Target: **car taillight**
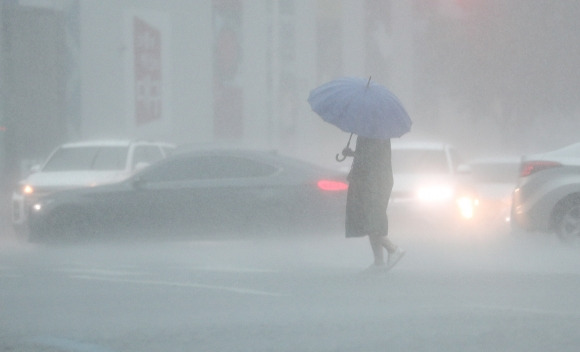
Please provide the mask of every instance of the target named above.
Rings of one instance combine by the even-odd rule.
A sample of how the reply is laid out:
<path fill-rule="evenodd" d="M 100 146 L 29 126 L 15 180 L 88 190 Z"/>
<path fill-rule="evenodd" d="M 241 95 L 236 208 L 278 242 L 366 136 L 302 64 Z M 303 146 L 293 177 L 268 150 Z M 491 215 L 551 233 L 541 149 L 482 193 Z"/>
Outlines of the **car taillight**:
<path fill-rule="evenodd" d="M 539 171 L 545 170 L 550 168 L 563 166 L 560 162 L 548 161 L 528 161 L 523 163 L 520 169 L 520 177 L 526 177 L 530 175 Z"/>
<path fill-rule="evenodd" d="M 317 184 L 318 188 L 325 191 L 343 191 L 348 189 L 348 185 L 346 182 L 331 180 L 321 180 L 317 182 Z"/>

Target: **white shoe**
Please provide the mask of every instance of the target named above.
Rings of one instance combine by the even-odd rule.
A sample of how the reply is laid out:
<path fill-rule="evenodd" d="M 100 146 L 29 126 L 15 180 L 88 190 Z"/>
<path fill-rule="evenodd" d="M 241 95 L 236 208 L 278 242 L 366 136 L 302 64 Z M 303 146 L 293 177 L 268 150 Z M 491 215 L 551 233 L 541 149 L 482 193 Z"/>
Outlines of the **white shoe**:
<path fill-rule="evenodd" d="M 387 268 L 390 269 L 394 267 L 402 258 L 405 254 L 406 252 L 402 249 L 397 247 L 396 251 L 391 254 L 389 254 L 387 264 Z"/>
<path fill-rule="evenodd" d="M 379 274 L 387 272 L 389 268 L 387 265 L 383 264 L 371 264 L 367 269 L 363 270 L 362 274 Z"/>

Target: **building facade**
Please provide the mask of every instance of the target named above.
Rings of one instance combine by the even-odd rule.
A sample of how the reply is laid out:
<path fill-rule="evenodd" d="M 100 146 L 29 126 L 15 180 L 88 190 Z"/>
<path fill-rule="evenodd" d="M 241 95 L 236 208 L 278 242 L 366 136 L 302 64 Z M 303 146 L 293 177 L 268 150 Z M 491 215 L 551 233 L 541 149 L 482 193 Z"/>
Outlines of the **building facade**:
<path fill-rule="evenodd" d="M 69 140 L 104 138 L 135 138 L 160 139 L 178 143 L 222 143 L 280 150 L 284 153 L 315 161 L 332 162 L 335 153 L 342 148 L 348 136 L 320 120 L 310 109 L 306 100 L 311 89 L 333 78 L 341 76 L 371 76 L 375 80 L 389 85 L 412 110 L 413 35 L 412 2 L 364 0 L 268 0 L 258 1 L 236 0 L 15 0 L 3 2 L 1 19 L 3 23 L 1 52 L 3 84 L 2 113 L 7 123 L 3 147 L 11 160 L 9 167 L 21 166 L 23 160 L 43 158 L 56 145 Z"/>

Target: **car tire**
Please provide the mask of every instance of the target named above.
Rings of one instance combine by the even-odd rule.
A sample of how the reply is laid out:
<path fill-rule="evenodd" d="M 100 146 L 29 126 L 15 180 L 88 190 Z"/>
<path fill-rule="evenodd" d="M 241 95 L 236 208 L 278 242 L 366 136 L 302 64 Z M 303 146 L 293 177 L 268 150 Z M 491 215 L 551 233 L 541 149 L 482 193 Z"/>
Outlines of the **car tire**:
<path fill-rule="evenodd" d="M 560 240 L 566 243 L 573 244 L 580 244 L 580 197 L 570 197 L 559 203 L 555 210 L 555 219 L 554 223 L 555 227 L 555 231 Z"/>

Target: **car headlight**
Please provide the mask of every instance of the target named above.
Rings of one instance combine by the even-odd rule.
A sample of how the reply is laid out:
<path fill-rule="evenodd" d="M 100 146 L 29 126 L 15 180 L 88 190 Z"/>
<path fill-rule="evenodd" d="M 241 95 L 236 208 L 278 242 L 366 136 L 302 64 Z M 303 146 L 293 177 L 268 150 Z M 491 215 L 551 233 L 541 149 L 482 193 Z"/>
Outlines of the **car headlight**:
<path fill-rule="evenodd" d="M 444 185 L 443 186 L 439 185 L 440 186 L 425 186 L 418 189 L 416 194 L 418 199 L 425 202 L 435 202 L 448 201 L 452 199 L 454 194 L 454 191 L 452 187 Z"/>
<path fill-rule="evenodd" d="M 459 211 L 461 216 L 466 219 L 471 219 L 474 217 L 475 207 L 477 207 L 479 203 L 478 199 L 466 196 L 462 196 L 464 197 L 460 197 L 456 200 Z"/>
<path fill-rule="evenodd" d="M 44 210 L 46 206 L 50 205 L 54 201 L 50 199 L 43 199 L 32 204 L 31 208 L 34 212 L 38 213 Z"/>
<path fill-rule="evenodd" d="M 26 195 L 30 195 L 34 193 L 34 187 L 33 187 L 30 185 L 23 185 L 21 189 L 22 194 Z"/>

